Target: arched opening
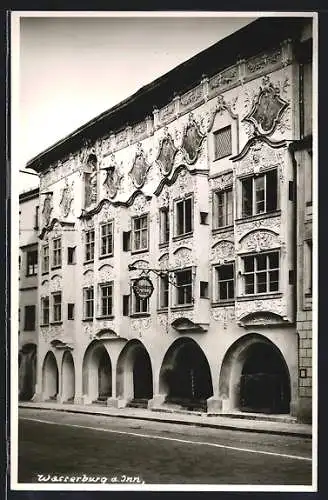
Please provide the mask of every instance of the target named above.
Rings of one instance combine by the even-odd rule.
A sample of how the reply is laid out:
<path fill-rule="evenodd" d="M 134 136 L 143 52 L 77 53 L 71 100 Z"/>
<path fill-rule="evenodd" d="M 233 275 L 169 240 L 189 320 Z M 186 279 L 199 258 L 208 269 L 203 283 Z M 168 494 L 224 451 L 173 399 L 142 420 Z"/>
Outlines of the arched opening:
<path fill-rule="evenodd" d="M 59 377 L 57 364 L 56 359 L 53 353 L 49 351 L 46 356 L 43 365 L 42 373 L 43 383 L 43 396 L 45 400 L 57 400 L 58 391 L 59 387 Z"/>
<path fill-rule="evenodd" d="M 99 403 L 103 404 L 108 402 L 106 400 L 112 396 L 112 367 L 111 360 L 106 348 L 102 342 L 103 341 L 95 341 L 90 344 L 85 353 L 83 363 L 83 393 L 89 402 Z"/>
<path fill-rule="evenodd" d="M 129 407 L 140 407 L 144 408 L 148 406 L 148 402 L 153 396 L 153 379 L 151 361 L 148 352 L 142 343 L 136 339 L 127 343 L 120 354 L 117 365 L 117 395 L 127 400 Z"/>
<path fill-rule="evenodd" d="M 210 368 L 206 357 L 203 351 L 195 341 L 189 338 L 183 338 L 174 342 L 165 355 L 160 372 L 160 392 L 166 394 L 166 403 L 179 405 L 190 410 L 207 410 L 207 399 L 213 395 L 213 389 Z"/>
<path fill-rule="evenodd" d="M 219 386 L 219 393 L 227 411 L 233 411 L 237 410 L 247 412 L 275 414 L 289 413 L 291 394 L 290 377 L 288 368 L 281 352 L 268 338 L 257 334 L 248 334 L 237 341 L 230 347 L 226 354 L 221 367 Z"/>
<path fill-rule="evenodd" d="M 72 355 L 70 351 L 65 351 L 62 362 L 62 402 L 73 402 L 75 394 L 75 372 L 74 363 Z"/>
<path fill-rule="evenodd" d="M 35 393 L 36 377 L 36 350 L 37 348 L 35 344 L 25 344 L 19 353 L 19 400 L 23 401 L 27 401 L 31 399 Z"/>

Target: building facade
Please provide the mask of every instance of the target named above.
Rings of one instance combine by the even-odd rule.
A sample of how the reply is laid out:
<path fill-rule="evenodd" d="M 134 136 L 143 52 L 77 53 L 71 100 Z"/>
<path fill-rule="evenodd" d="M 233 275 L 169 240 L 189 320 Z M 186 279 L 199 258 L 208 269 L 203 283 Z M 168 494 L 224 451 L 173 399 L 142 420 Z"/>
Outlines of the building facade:
<path fill-rule="evenodd" d="M 38 338 L 38 248 L 39 222 L 39 189 L 37 188 L 20 194 L 19 199 L 19 237 L 20 241 L 19 258 L 19 345 L 19 353 L 18 357 L 19 363 L 19 400 L 28 400 L 32 398 L 35 392 L 36 376 L 36 362 Z"/>
<path fill-rule="evenodd" d="M 312 147 L 312 129 L 304 114 L 311 109 L 311 64 L 306 65 L 300 55 L 312 44 L 311 20 L 291 19 L 259 19 L 150 84 L 27 163 L 40 175 L 40 211 L 38 297 L 38 361 L 35 399 L 91 404 L 125 405 L 195 409 L 215 413 L 246 412 L 284 414 L 309 420 L 311 412 L 311 324 L 307 284 L 312 263 L 304 250 L 311 237 L 310 206 L 305 194 Z M 154 289 L 150 297 L 140 294 L 149 287 Z"/>

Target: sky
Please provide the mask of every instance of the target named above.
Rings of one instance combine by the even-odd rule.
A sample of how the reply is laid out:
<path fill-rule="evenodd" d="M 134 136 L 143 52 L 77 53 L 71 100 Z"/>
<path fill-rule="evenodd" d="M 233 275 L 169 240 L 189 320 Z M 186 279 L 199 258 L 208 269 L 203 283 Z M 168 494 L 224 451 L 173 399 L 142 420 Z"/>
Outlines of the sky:
<path fill-rule="evenodd" d="M 91 119 L 116 104 L 169 70 L 254 20 L 254 17 L 223 17 L 214 13 L 209 17 L 199 17 L 199 12 L 196 17 L 163 17 L 112 17 L 21 17 L 19 43 L 19 150 L 18 167 L 23 170 L 29 160 Z M 20 192 L 38 185 L 38 178 L 31 175 L 19 173 Z"/>

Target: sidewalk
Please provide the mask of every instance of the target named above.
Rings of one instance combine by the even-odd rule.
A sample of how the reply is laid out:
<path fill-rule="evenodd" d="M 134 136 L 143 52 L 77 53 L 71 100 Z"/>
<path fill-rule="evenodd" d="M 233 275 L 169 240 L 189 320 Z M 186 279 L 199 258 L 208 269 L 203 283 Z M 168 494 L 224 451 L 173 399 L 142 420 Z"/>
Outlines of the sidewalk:
<path fill-rule="evenodd" d="M 212 415 L 204 413 L 191 412 L 183 411 L 179 412 L 170 410 L 155 410 L 128 408 L 117 409 L 117 408 L 95 405 L 77 405 L 65 403 L 65 404 L 46 402 L 19 402 L 19 408 L 45 409 L 59 411 L 82 414 L 89 414 L 143 420 L 147 420 L 170 423 L 231 430 L 235 430 L 301 437 L 312 437 L 312 425 L 296 423 L 292 418 L 288 423 L 286 416 L 277 416 L 274 421 L 270 420 L 265 420 L 266 416 L 254 415 L 245 417 L 245 414 L 219 415 Z"/>

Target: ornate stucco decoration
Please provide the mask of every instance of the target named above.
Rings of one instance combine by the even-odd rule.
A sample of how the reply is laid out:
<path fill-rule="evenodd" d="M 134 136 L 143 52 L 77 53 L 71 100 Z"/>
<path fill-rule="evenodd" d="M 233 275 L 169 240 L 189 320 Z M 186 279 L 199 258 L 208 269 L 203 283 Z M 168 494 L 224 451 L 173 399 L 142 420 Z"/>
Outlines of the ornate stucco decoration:
<path fill-rule="evenodd" d="M 160 142 L 159 151 L 156 160 L 160 168 L 162 174 L 166 176 L 170 174 L 173 166 L 175 156 L 178 150 L 175 146 L 174 142 L 171 136 L 168 132 L 167 126 L 165 127 L 164 136 Z"/>
<path fill-rule="evenodd" d="M 284 160 L 284 155 L 286 152 L 286 141 L 273 142 L 269 139 L 265 137 L 254 137 L 247 142 L 247 143 L 240 154 L 234 157 L 232 161 L 236 162 L 236 175 L 238 176 L 250 174 L 258 174 L 264 171 L 275 167 L 278 168 L 279 177 L 283 182 L 283 177 L 282 172 L 285 161 Z"/>
<path fill-rule="evenodd" d="M 240 319 L 240 324 L 243 326 L 269 326 L 277 324 L 280 324 L 285 321 L 281 316 L 275 313 L 268 311 L 259 311 L 257 312 L 253 312 L 247 315 Z"/>
<path fill-rule="evenodd" d="M 217 243 L 216 243 L 212 246 L 211 253 L 211 260 L 214 262 L 218 263 L 222 263 L 225 261 L 232 260 L 234 257 L 235 252 L 234 251 L 234 244 L 230 241 L 224 240 Z"/>
<path fill-rule="evenodd" d="M 170 197 L 170 191 L 166 185 L 158 198 L 158 205 L 161 207 L 169 207 Z"/>
<path fill-rule="evenodd" d="M 281 219 L 280 215 L 272 217 L 262 219 L 258 219 L 248 222 L 244 222 L 236 225 L 236 238 L 239 242 L 242 238 L 242 237 L 254 230 L 259 229 L 270 230 L 275 233 L 279 235 L 281 223 Z"/>
<path fill-rule="evenodd" d="M 255 230 L 245 236 L 240 240 L 239 245 L 239 251 L 245 252 L 252 251 L 259 252 L 263 250 L 275 248 L 280 248 L 280 242 L 278 236 L 274 232 L 266 230 Z"/>
<path fill-rule="evenodd" d="M 195 163 L 198 158 L 201 148 L 202 143 L 205 138 L 205 134 L 202 134 L 197 123 L 194 118 L 193 114 L 190 112 L 188 122 L 184 129 L 183 137 L 182 142 L 182 148 L 184 152 L 185 161 L 189 164 Z"/>
<path fill-rule="evenodd" d="M 96 155 L 92 153 L 88 157 L 84 170 L 85 197 L 84 202 L 85 207 L 87 208 L 97 203 L 97 187 L 98 165 L 98 160 Z"/>
<path fill-rule="evenodd" d="M 224 190 L 231 186 L 233 183 L 233 172 L 229 172 L 222 175 L 218 176 L 214 178 L 210 178 L 210 185 L 212 189 L 219 190 Z"/>
<path fill-rule="evenodd" d="M 215 121 L 215 118 L 218 114 L 221 115 L 227 111 L 230 117 L 237 121 L 238 115 L 234 112 L 238 98 L 238 96 L 234 97 L 231 102 L 226 100 L 222 95 L 218 96 L 216 104 L 212 112 L 208 115 L 207 133 L 211 132 Z"/>
<path fill-rule="evenodd" d="M 188 318 L 186 317 L 181 317 L 174 319 L 171 324 L 172 327 L 180 333 L 205 333 L 208 329 L 208 325 L 201 324 L 195 323 Z"/>
<path fill-rule="evenodd" d="M 158 261 L 160 269 L 162 269 L 164 270 L 168 268 L 169 260 L 169 254 L 166 252 L 159 257 Z"/>
<path fill-rule="evenodd" d="M 114 154 L 112 154 L 110 164 L 106 169 L 106 176 L 105 180 L 103 184 L 105 188 L 107 197 L 112 199 L 116 196 L 121 184 L 122 178 L 123 180 L 123 175 L 120 171 L 116 162 Z"/>
<path fill-rule="evenodd" d="M 226 329 L 229 323 L 235 319 L 235 311 L 234 306 L 230 306 L 232 307 L 224 307 L 212 308 L 212 316 L 214 320 L 219 322 L 222 323 L 224 329 Z"/>
<path fill-rule="evenodd" d="M 260 86 L 258 95 L 253 99 L 253 103 L 251 109 L 244 118 L 243 121 L 250 122 L 254 127 L 255 134 L 265 135 L 269 135 L 273 133 L 277 126 L 285 110 L 290 105 L 287 101 L 281 97 L 281 89 L 279 85 L 273 85 L 268 76 L 267 76 L 262 79 L 262 86 Z M 286 79 L 284 85 L 284 90 L 289 84 L 288 79 Z"/>
<path fill-rule="evenodd" d="M 175 320 L 183 318 L 186 319 L 187 319 L 192 322 L 194 322 L 194 310 L 192 309 L 188 310 L 182 309 L 181 310 L 177 309 L 178 310 L 171 311 L 171 315 L 170 320 L 171 318 L 171 325 Z"/>
<path fill-rule="evenodd" d="M 42 214 L 43 216 L 43 225 L 48 226 L 50 223 L 51 214 L 53 210 L 53 203 L 52 194 L 46 194 L 43 204 Z"/>
<path fill-rule="evenodd" d="M 130 325 L 131 329 L 134 333 L 135 336 L 141 338 L 145 329 L 149 329 L 151 325 L 151 319 L 149 318 L 134 318 L 130 320 Z"/>
<path fill-rule="evenodd" d="M 68 217 L 69 213 L 70 213 L 72 203 L 74 196 L 73 192 L 74 182 L 70 185 L 67 180 L 66 178 L 65 180 L 65 185 L 62 191 L 60 204 L 62 211 L 64 217 Z"/>
<path fill-rule="evenodd" d="M 174 257 L 174 266 L 182 268 L 188 266 L 192 264 L 192 250 L 186 247 L 180 247 L 175 250 L 173 255 Z"/>
<path fill-rule="evenodd" d="M 133 163 L 133 165 L 129 173 L 133 183 L 136 188 L 141 188 L 144 184 L 146 180 L 147 174 L 150 168 L 150 164 L 146 160 L 144 151 L 143 151 L 141 143 L 137 143 L 137 151 Z"/>
<path fill-rule="evenodd" d="M 62 278 L 61 276 L 56 274 L 57 275 L 52 276 L 50 280 L 50 284 L 49 286 L 50 292 L 60 291 L 62 287 Z"/>
<path fill-rule="evenodd" d="M 114 211 L 113 207 L 109 201 L 108 200 L 104 200 L 101 208 L 99 214 L 98 218 L 99 222 L 106 222 L 114 218 Z"/>
<path fill-rule="evenodd" d="M 136 215 L 140 215 L 145 212 L 149 211 L 149 200 L 143 193 L 139 193 L 134 200 L 132 205 L 131 206 L 131 211 L 133 211 Z"/>
<path fill-rule="evenodd" d="M 201 84 L 187 92 L 180 97 L 180 112 L 185 112 L 191 109 L 193 109 L 197 106 L 199 106 L 204 102 L 204 98 L 203 85 Z"/>
<path fill-rule="evenodd" d="M 113 266 L 108 264 L 104 264 L 98 268 L 98 279 L 100 282 L 104 282 L 111 281 L 113 278 Z"/>
<path fill-rule="evenodd" d="M 48 340 L 56 339 L 59 337 L 65 336 L 64 335 L 64 329 L 63 325 L 59 324 L 55 325 L 50 325 L 47 334 L 48 332 Z"/>
<path fill-rule="evenodd" d="M 216 95 L 220 92 L 237 83 L 239 75 L 238 65 L 235 65 L 210 78 L 209 83 L 209 96 L 210 98 Z"/>
<path fill-rule="evenodd" d="M 91 269 L 87 269 L 83 274 L 83 286 L 91 286 L 94 282 L 94 271 Z"/>
<path fill-rule="evenodd" d="M 270 298 L 256 299 L 257 300 L 252 299 L 245 301 L 237 301 L 235 306 L 236 314 L 236 319 L 240 322 L 251 314 L 266 313 L 272 313 L 276 315 L 281 317 L 284 321 L 288 321 L 287 312 L 287 304 L 281 297 L 277 298 L 272 298 L 268 297 Z"/>
<path fill-rule="evenodd" d="M 67 341 L 60 339 L 54 338 L 50 343 L 53 348 L 60 350 L 73 350 L 73 346 L 68 343 Z"/>
<path fill-rule="evenodd" d="M 265 69 L 269 70 L 269 67 L 274 66 L 282 62 L 282 50 L 283 49 L 279 48 L 274 51 L 270 53 L 264 53 L 255 56 L 249 59 L 246 63 L 246 70 L 248 74 L 252 75 L 255 73 L 263 71 Z"/>

